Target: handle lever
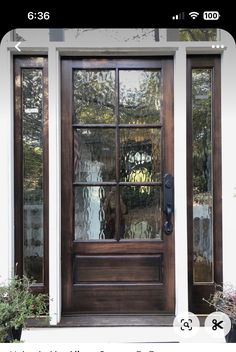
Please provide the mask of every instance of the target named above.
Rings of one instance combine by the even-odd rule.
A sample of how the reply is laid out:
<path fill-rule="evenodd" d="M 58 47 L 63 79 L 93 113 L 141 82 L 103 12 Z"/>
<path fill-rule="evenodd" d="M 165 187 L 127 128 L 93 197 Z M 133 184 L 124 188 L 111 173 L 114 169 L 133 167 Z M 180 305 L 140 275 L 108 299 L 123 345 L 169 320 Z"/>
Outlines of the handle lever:
<path fill-rule="evenodd" d="M 164 177 L 164 183 L 163 181 L 164 189 L 164 193 L 163 191 L 164 197 L 163 212 L 164 212 L 166 216 L 166 220 L 164 223 L 163 228 L 166 234 L 169 235 L 173 232 L 172 215 L 172 214 L 174 210 L 174 183 L 173 176 L 169 174 L 165 174 Z"/>

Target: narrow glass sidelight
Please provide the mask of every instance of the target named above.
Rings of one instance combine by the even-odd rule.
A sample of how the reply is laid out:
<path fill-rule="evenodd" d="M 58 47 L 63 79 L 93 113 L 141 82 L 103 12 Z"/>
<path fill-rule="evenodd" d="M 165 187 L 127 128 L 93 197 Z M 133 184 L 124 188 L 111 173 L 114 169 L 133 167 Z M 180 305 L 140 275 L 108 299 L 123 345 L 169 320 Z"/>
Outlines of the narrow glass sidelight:
<path fill-rule="evenodd" d="M 43 184 L 44 180 L 43 169 L 43 83 L 43 74 L 42 69 L 30 68 L 26 68 L 22 70 L 22 130 L 23 152 L 23 210 L 24 214 L 23 231 L 23 249 L 24 255 L 23 270 L 24 274 L 35 279 L 37 283 L 43 283 L 44 238 L 43 223 L 43 204 L 44 200 L 43 193 Z"/>
<path fill-rule="evenodd" d="M 213 191 L 212 142 L 212 69 L 192 69 L 192 181 L 193 203 L 193 283 L 208 283 L 214 281 L 213 256 Z"/>
<path fill-rule="evenodd" d="M 36 280 L 32 288 L 35 291 L 48 292 L 48 66 L 46 57 L 29 57 L 21 56 L 14 58 L 14 195 L 15 209 L 14 213 L 15 237 L 15 273 L 20 276 L 25 275 Z"/>

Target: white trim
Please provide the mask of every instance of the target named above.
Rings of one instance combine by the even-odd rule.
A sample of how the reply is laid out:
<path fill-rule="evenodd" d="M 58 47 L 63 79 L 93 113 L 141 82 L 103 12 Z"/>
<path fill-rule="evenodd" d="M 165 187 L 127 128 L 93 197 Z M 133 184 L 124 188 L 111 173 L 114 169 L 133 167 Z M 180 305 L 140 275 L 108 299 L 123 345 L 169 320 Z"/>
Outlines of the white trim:
<path fill-rule="evenodd" d="M 216 46 L 224 44 L 223 40 L 219 41 L 175 41 L 157 42 L 152 45 L 149 43 L 142 43 L 141 46 L 136 43 L 127 42 L 115 44 L 104 45 L 104 43 L 96 41 L 94 43 L 88 42 L 87 44 L 78 42 L 48 42 L 47 46 L 44 42 L 36 40 L 32 42 L 28 41 L 21 42 L 20 46 L 21 54 L 25 54 L 26 50 L 31 52 L 37 50 L 43 51 L 47 51 L 49 47 L 53 47 L 60 51 L 64 51 L 69 52 L 76 49 L 81 52 L 84 50 L 95 51 L 100 51 L 104 52 L 114 50 L 116 50 L 118 55 L 120 51 L 124 51 L 125 50 L 131 52 L 136 50 L 142 53 L 144 51 L 150 50 L 150 51 L 154 52 L 158 49 L 160 51 L 164 49 L 168 52 L 172 50 L 176 51 L 179 48 L 186 48 L 190 47 L 202 49 L 203 48 L 212 48 L 212 45 Z M 8 49 L 16 52 L 15 45 L 19 42 L 9 42 Z"/>
<path fill-rule="evenodd" d="M 160 28 L 159 31 L 159 42 L 163 43 L 167 42 L 167 29 L 165 28 Z"/>
<path fill-rule="evenodd" d="M 222 205 L 223 239 L 223 281 L 233 283 L 236 287 L 235 263 L 236 237 L 236 224 L 235 220 L 236 212 L 236 156 L 235 158 L 236 144 L 235 132 L 236 130 L 236 101 L 235 97 L 236 67 L 236 51 L 235 42 L 232 36 L 227 31 L 221 30 L 221 37 L 223 42 L 228 48 L 222 56 L 221 84 L 222 90 L 222 95 L 221 108 L 222 112 L 221 116 L 222 134 Z"/>
<path fill-rule="evenodd" d="M 61 313 L 61 137 L 60 96 L 60 65 L 58 52 L 53 48 L 49 48 L 48 57 L 48 66 L 49 98 L 49 235 L 49 293 L 52 300 L 50 304 L 50 315 L 51 319 L 50 324 L 55 325 L 60 321 Z"/>
<path fill-rule="evenodd" d="M 186 63 L 186 53 L 185 48 L 180 48 L 176 53 L 174 63 L 174 161 L 175 165 L 174 169 L 175 195 L 175 270 L 176 284 L 175 288 L 176 294 L 176 315 L 184 311 L 188 311 L 188 272 L 187 249 L 187 190 L 186 167 Z"/>
<path fill-rule="evenodd" d="M 228 47 L 221 48 L 222 42 L 178 42 L 179 46 L 176 42 L 171 42 L 161 43 L 161 46 L 151 47 L 150 45 L 141 47 L 129 45 L 131 46 L 116 47 L 118 46 L 104 47 L 95 46 L 93 47 L 88 47 L 76 45 L 73 42 L 73 45 L 67 45 L 64 43 L 58 43 L 50 42 L 48 48 L 36 43 L 32 43 L 32 47 L 29 42 L 23 42 L 20 47 L 22 51 L 21 50 L 21 55 L 40 55 L 47 54 L 48 50 L 54 48 L 59 52 L 61 56 L 120 56 L 124 55 L 130 56 L 134 55 L 139 56 L 171 56 L 175 54 L 175 52 L 182 48 L 185 48 L 188 54 L 221 54 Z M 11 42 L 7 49 L 15 53 L 16 49 L 15 48 L 16 42 L 12 44 Z"/>
<path fill-rule="evenodd" d="M 0 90 L 0 158 L 1 162 L 0 183 L 1 187 L 0 206 L 0 227 L 2 242 L 0 245 L 0 256 L 1 260 L 0 271 L 0 282 L 4 281 L 12 276 L 14 268 L 14 156 L 14 145 L 13 138 L 14 134 L 13 111 L 13 82 L 12 59 L 10 51 L 8 51 L 6 46 L 3 43 L 0 48 L 0 75 L 1 79 Z"/>

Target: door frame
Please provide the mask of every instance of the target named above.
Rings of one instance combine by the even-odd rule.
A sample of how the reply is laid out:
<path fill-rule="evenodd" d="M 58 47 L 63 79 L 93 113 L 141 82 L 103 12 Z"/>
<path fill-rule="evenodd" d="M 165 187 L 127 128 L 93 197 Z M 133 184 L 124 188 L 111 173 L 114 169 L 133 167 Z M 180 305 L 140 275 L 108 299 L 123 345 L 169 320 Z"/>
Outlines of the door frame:
<path fill-rule="evenodd" d="M 65 284 L 66 278 L 72 271 L 72 263 L 70 258 L 72 250 L 71 240 L 71 234 L 73 234 L 73 216 L 68 214 L 73 214 L 73 205 L 69 195 L 73 193 L 72 182 L 66 181 L 73 178 L 70 172 L 72 169 L 72 136 L 70 132 L 69 143 L 64 142 L 68 137 L 67 133 L 72 127 L 70 119 L 66 116 L 72 116 L 72 104 L 68 107 L 65 103 L 72 94 L 72 72 L 71 68 L 77 67 L 76 60 L 85 58 L 80 56 L 73 58 L 65 57 L 61 57 L 62 68 L 61 73 L 61 82 L 65 82 L 65 77 L 67 77 L 66 84 L 61 84 L 61 113 L 62 117 L 61 140 L 61 161 L 63 174 L 61 178 L 62 191 L 61 212 L 62 236 L 61 248 L 62 254 L 62 293 L 65 305 L 69 304 L 69 283 Z M 163 94 L 169 97 L 169 99 L 165 99 L 161 111 L 165 111 L 169 125 L 165 132 L 166 154 L 170 156 L 172 152 L 173 158 L 166 157 L 163 171 L 174 175 L 174 145 L 173 96 L 173 58 L 164 56 L 160 57 L 126 57 L 113 58 L 117 60 L 125 60 L 129 59 L 134 60 L 146 60 L 151 59 L 160 62 L 160 67 L 166 65 L 165 70 L 165 82 Z M 165 241 L 164 243 L 166 251 L 171 254 L 169 258 L 165 258 L 166 267 L 172 279 L 168 281 L 167 290 L 168 293 L 167 302 L 168 311 L 173 315 L 175 308 L 175 248 L 174 233 L 170 236 L 165 235 Z M 87 58 L 93 60 L 96 68 L 96 57 Z M 122 243 L 116 243 L 116 246 L 122 247 Z M 113 59 L 109 55 L 107 59 Z M 104 57 L 97 57 L 100 60 Z M 173 248 L 170 247 L 173 242 Z M 63 307 L 62 312 L 63 315 Z"/>

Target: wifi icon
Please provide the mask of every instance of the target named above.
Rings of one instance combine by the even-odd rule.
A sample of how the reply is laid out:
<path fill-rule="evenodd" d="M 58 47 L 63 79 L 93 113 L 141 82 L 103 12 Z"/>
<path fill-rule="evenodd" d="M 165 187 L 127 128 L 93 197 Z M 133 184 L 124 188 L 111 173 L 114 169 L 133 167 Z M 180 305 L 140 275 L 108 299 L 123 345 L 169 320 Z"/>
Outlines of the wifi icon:
<path fill-rule="evenodd" d="M 196 19 L 199 15 L 199 13 L 197 12 L 190 12 L 189 15 L 192 19 Z"/>

